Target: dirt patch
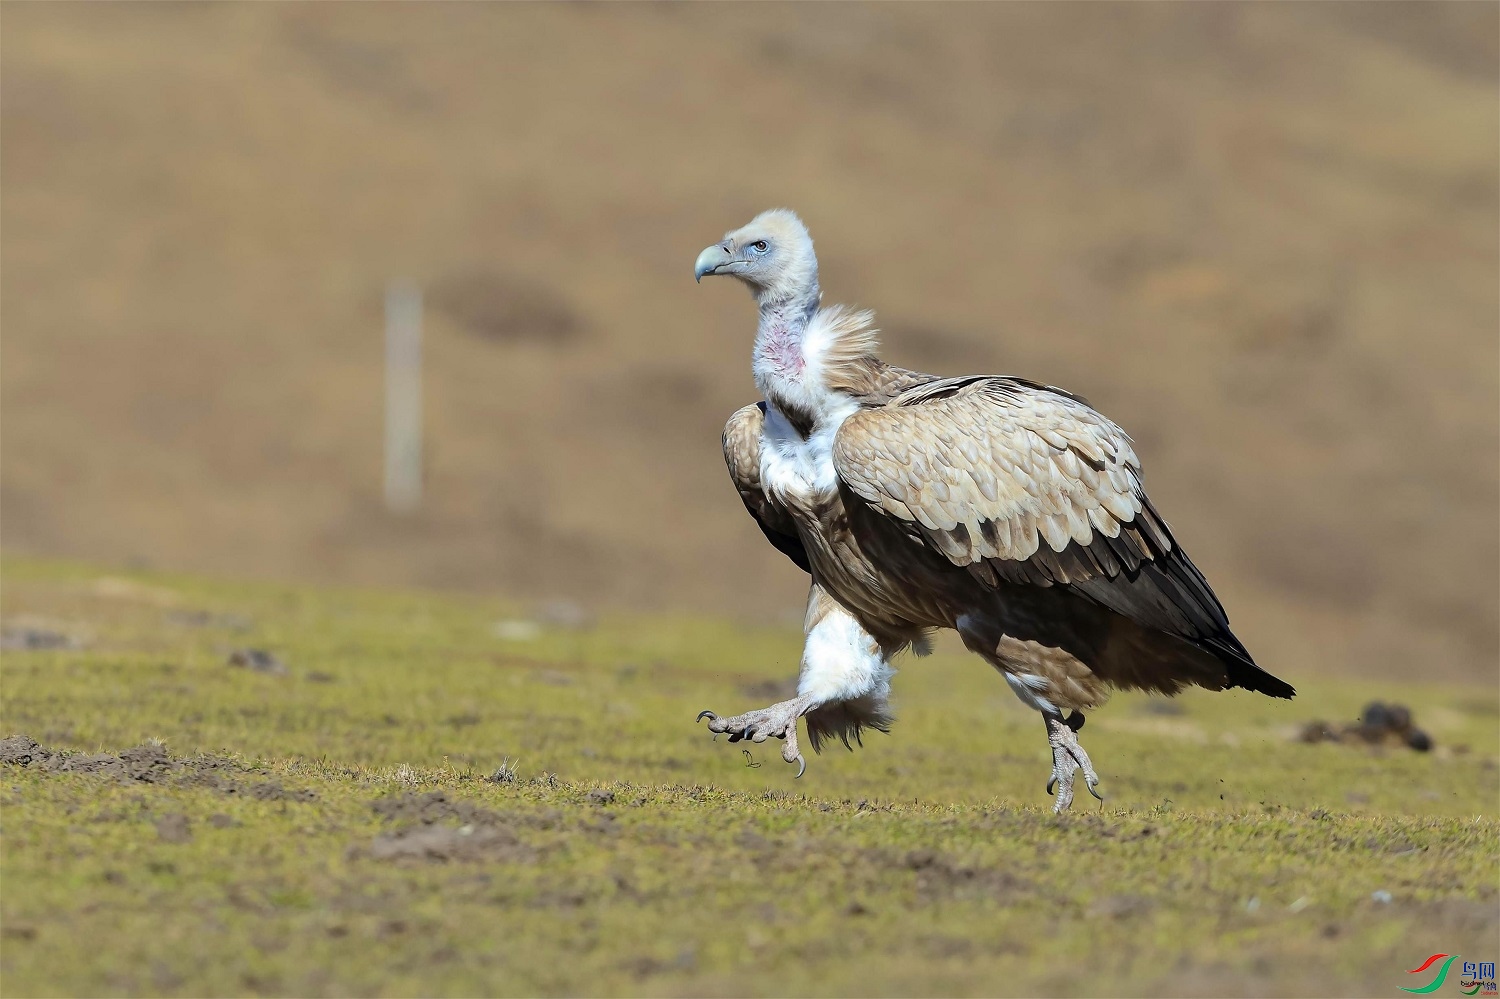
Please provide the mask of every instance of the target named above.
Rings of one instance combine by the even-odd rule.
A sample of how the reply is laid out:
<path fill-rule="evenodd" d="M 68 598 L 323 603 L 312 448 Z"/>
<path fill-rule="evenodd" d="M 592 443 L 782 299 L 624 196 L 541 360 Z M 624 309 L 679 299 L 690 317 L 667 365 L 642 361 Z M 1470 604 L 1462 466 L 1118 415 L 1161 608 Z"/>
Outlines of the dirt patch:
<path fill-rule="evenodd" d="M 696 954 L 693 948 L 683 948 L 674 958 L 668 959 L 649 956 L 644 956 L 632 959 L 621 967 L 638 980 L 673 972 L 688 972 L 694 970 L 697 966 Z"/>
<path fill-rule="evenodd" d="M 962 896 L 988 895 L 1002 899 L 1033 888 L 1032 883 L 1004 870 L 961 864 L 932 850 L 915 850 L 895 859 L 883 851 L 874 851 L 876 860 L 884 866 L 894 866 L 915 872 L 916 887 L 920 895 L 929 900 Z"/>
<path fill-rule="evenodd" d="M 43 749 L 33 740 L 25 736 L 12 736 L 0 741 L 0 764 L 5 764 L 26 766 L 31 764 L 33 760 L 50 756 L 49 752 Z"/>
<path fill-rule="evenodd" d="M 374 860 L 391 861 L 407 860 L 444 862 L 457 861 L 463 862 L 486 861 L 519 862 L 533 859 L 534 853 L 510 830 L 502 827 L 467 825 L 456 827 L 441 824 L 415 827 L 376 837 L 365 850 L 365 855 Z"/>
<path fill-rule="evenodd" d="M 372 810 L 387 822 L 430 825 L 442 822 L 451 822 L 461 825 L 501 826 L 509 824 L 505 817 L 491 810 L 482 808 L 466 801 L 452 799 L 445 792 L 437 791 L 418 794 L 401 794 L 380 799 L 372 803 Z"/>
<path fill-rule="evenodd" d="M 172 610 L 163 615 L 167 624 L 190 628 L 220 629 L 241 632 L 250 630 L 254 625 L 254 621 L 245 615 L 230 613 L 216 613 L 205 610 Z"/>
<path fill-rule="evenodd" d="M 970 958 L 974 955 L 976 948 L 973 941 L 961 938 L 941 935 L 928 935 L 916 939 L 915 943 L 922 953 L 935 959 Z"/>
<path fill-rule="evenodd" d="M 233 782 L 215 781 L 213 786 L 225 794 L 236 794 L 243 793 L 256 800 L 269 801 L 311 802 L 317 800 L 316 793 L 308 789 L 287 788 L 278 781 L 273 780 L 255 784 L 243 785 Z"/>
<path fill-rule="evenodd" d="M 1088 909 L 1090 917 L 1114 919 L 1129 919 L 1149 914 L 1155 908 L 1151 899 L 1135 895 L 1124 894 L 1109 896 L 1099 900 Z"/>
<path fill-rule="evenodd" d="M 233 760 L 210 756 L 187 758 L 172 757 L 163 744 L 149 743 L 121 751 L 118 755 L 72 753 L 47 749 L 28 736 L 16 735 L 0 741 L 0 765 L 20 766 L 49 773 L 86 773 L 130 783 L 163 784 L 186 787 L 207 787 L 225 794 L 242 795 L 260 800 L 309 802 L 317 799 L 315 793 L 305 789 L 288 789 L 278 780 L 247 782 L 244 777 L 253 772 Z"/>
<path fill-rule="evenodd" d="M 0 630 L 0 650 L 13 651 L 41 651 L 70 650 L 82 648 L 85 644 L 81 638 L 51 629 L 26 626 L 7 626 Z"/>
<path fill-rule="evenodd" d="M 514 830 L 513 819 L 465 801 L 450 798 L 446 793 L 439 791 L 420 794 L 403 794 L 377 800 L 372 805 L 373 810 L 387 822 L 407 824 L 405 828 L 378 836 L 365 847 L 353 849 L 350 854 L 383 861 L 474 862 L 519 862 L 534 859 L 535 851 L 520 840 Z"/>
<path fill-rule="evenodd" d="M 187 816 L 181 813 L 164 816 L 155 823 L 156 831 L 160 840 L 167 843 L 178 844 L 189 842 L 192 838 L 192 834 L 189 820 Z"/>
<path fill-rule="evenodd" d="M 163 783 L 178 767 L 162 745 L 148 743 L 122 751 L 118 755 L 70 753 L 48 750 L 26 735 L 16 735 L 0 741 L 0 763 L 23 766 L 53 773 L 87 773 L 146 783 Z"/>

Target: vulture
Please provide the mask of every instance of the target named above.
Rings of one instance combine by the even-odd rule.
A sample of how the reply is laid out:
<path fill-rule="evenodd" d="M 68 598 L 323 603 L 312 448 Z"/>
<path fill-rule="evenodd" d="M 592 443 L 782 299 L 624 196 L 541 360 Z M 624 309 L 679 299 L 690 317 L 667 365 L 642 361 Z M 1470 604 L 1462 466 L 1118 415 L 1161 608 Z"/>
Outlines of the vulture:
<path fill-rule="evenodd" d="M 769 542 L 811 576 L 797 694 L 790 700 L 727 718 L 704 710 L 710 732 L 756 743 L 784 739 L 783 759 L 806 771 L 796 732 L 802 718 L 814 752 L 836 737 L 848 747 L 866 728 L 889 731 L 892 658 L 908 648 L 921 655 L 933 630 L 954 629 L 968 649 L 995 667 L 1019 699 L 1043 717 L 1054 764 L 1047 787 L 1058 813 L 1072 804 L 1075 773 L 1100 800 L 1097 771 L 1077 738 L 1087 712 L 1102 705 L 1113 688 L 1173 695 L 1189 684 L 1213 690 L 1240 688 L 1289 699 L 1294 688 L 1261 668 L 1231 631 L 1224 608 L 1144 491 L 1141 464 L 1126 433 L 1081 398 L 1058 388 L 1003 374 L 936 377 L 881 362 L 871 313 L 822 304 L 813 241 L 796 213 L 776 208 L 763 213 L 698 255 L 694 277 L 731 276 L 748 286 L 760 310 L 752 370 L 762 400 L 734 413 L 723 431 L 723 454 L 741 500 Z"/>

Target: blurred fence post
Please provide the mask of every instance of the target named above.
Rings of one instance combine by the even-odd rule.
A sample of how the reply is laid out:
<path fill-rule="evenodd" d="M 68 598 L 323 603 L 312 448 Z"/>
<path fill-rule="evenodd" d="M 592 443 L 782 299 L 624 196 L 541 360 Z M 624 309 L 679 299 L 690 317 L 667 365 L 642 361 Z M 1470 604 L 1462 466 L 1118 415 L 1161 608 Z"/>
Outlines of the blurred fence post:
<path fill-rule="evenodd" d="M 385 474 L 384 489 L 386 505 L 392 512 L 410 512 L 419 508 L 422 497 L 422 292 L 410 282 L 396 281 L 388 285 L 385 298 L 386 334 L 385 383 Z"/>

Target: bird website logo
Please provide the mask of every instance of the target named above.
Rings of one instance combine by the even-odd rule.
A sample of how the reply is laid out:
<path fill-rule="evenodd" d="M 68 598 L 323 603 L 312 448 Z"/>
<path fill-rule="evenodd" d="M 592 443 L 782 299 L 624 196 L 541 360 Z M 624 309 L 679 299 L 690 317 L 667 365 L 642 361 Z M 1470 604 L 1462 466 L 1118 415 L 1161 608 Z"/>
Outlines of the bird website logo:
<path fill-rule="evenodd" d="M 1495 996 L 1500 993 L 1497 989 L 1496 968 L 1495 962 L 1463 962 L 1459 986 L 1460 993 L 1467 996 Z M 1412 988 L 1402 987 L 1402 991 L 1415 994 L 1429 994 L 1437 992 L 1446 982 L 1452 965 L 1459 959 L 1459 955 L 1432 954 L 1418 967 L 1408 970 L 1407 974 L 1420 975 L 1437 966 L 1433 979 L 1424 986 Z"/>

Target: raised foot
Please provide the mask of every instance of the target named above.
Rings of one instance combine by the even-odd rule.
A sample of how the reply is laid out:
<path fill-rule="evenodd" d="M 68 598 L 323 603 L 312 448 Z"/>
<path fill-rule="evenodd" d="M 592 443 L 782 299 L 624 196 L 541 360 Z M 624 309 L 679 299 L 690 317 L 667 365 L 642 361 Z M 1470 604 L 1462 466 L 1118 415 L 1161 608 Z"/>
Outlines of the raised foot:
<path fill-rule="evenodd" d="M 806 764 L 798 746 L 797 735 L 797 721 L 812 705 L 808 699 L 799 697 L 764 708 L 728 718 L 721 718 L 711 711 L 700 712 L 697 721 L 709 718 L 708 729 L 715 734 L 728 733 L 731 744 L 745 739 L 755 743 L 762 743 L 772 737 L 786 740 L 781 753 L 785 762 L 799 765 L 797 779 L 805 772 Z"/>
<path fill-rule="evenodd" d="M 1096 789 L 1099 779 L 1087 754 L 1078 742 L 1075 728 L 1059 717 L 1047 717 L 1046 721 L 1054 759 L 1052 775 L 1047 786 L 1048 795 L 1053 794 L 1055 789 L 1057 797 L 1053 810 L 1057 814 L 1071 806 L 1073 799 L 1073 788 L 1075 773 L 1081 769 L 1088 791 L 1102 803 L 1103 798 Z"/>

